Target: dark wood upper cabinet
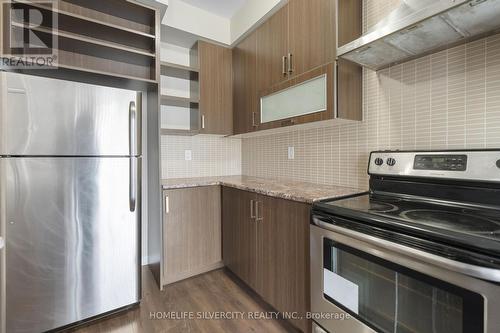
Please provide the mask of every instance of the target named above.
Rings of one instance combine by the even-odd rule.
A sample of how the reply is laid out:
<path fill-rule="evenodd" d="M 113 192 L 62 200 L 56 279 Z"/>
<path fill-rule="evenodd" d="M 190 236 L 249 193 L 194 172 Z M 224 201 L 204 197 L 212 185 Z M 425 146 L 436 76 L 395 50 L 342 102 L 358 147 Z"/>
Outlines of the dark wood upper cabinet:
<path fill-rule="evenodd" d="M 257 80 L 258 92 L 265 90 L 274 85 L 318 67 L 334 61 L 336 48 L 335 37 L 335 0 L 292 0 L 258 28 L 257 33 L 257 61 L 258 67 Z"/>
<path fill-rule="evenodd" d="M 362 120 L 362 71 L 361 67 L 343 60 L 336 60 L 337 36 L 339 44 L 350 42 L 362 34 L 362 0 L 291 0 L 280 9 L 255 31 L 255 60 L 252 52 L 246 52 L 254 48 L 254 37 L 250 35 L 236 47 L 234 56 L 235 102 L 235 133 L 238 134 L 337 118 L 352 120 Z M 285 89 L 294 87 L 309 80 L 313 80 L 324 74 L 327 74 L 327 109 L 294 117 L 261 123 L 261 98 L 281 92 Z"/>
<path fill-rule="evenodd" d="M 232 50 L 228 48 L 202 41 L 198 41 L 198 48 L 199 74 L 199 89 L 200 97 L 199 101 L 200 119 L 200 134 L 207 134 L 230 135 L 233 133 L 233 109 Z"/>
<path fill-rule="evenodd" d="M 338 12 L 337 17 L 339 29 L 338 30 L 338 46 L 342 46 L 358 38 L 362 35 L 362 20 L 360 19 L 362 16 L 362 0 L 338 0 L 337 9 Z"/>
<path fill-rule="evenodd" d="M 289 24 L 288 5 L 285 5 L 257 29 L 257 91 L 264 90 L 288 78 L 287 65 L 288 43 L 288 28 Z"/>
<path fill-rule="evenodd" d="M 334 61 L 336 52 L 335 33 L 335 2 L 332 0 L 290 0 L 288 5 L 289 9 L 289 59 L 291 72 L 289 73 L 289 77 L 300 75 L 317 67 Z"/>
<path fill-rule="evenodd" d="M 357 120 L 362 120 L 362 67 L 346 60 L 339 58 L 337 62 L 337 117 L 344 119 Z M 337 0 L 337 12 L 338 38 L 337 42 L 338 46 L 344 45 L 358 38 L 362 35 L 362 0 Z"/>
<path fill-rule="evenodd" d="M 357 120 L 362 121 L 362 67 L 358 65 L 343 59 L 339 59 L 337 62 L 337 117 L 342 119 Z"/>
<path fill-rule="evenodd" d="M 270 95 L 297 85 L 301 83 L 318 77 L 326 74 L 327 84 L 326 90 L 333 93 L 327 94 L 327 107 L 325 110 L 307 114 L 284 119 L 270 122 L 262 123 L 258 125 L 259 130 L 263 130 L 296 125 L 319 121 L 327 120 L 335 118 L 334 108 L 335 98 L 334 90 L 336 86 L 334 64 L 332 63 L 326 65 L 317 67 L 315 69 L 294 77 L 291 79 L 276 85 L 266 90 L 261 91 L 259 97 Z"/>
<path fill-rule="evenodd" d="M 256 81 L 257 71 L 256 48 L 256 33 L 254 32 L 247 37 L 233 49 L 233 114 L 234 134 L 240 134 L 250 132 L 256 129 L 258 109 L 257 102 L 257 90 Z"/>

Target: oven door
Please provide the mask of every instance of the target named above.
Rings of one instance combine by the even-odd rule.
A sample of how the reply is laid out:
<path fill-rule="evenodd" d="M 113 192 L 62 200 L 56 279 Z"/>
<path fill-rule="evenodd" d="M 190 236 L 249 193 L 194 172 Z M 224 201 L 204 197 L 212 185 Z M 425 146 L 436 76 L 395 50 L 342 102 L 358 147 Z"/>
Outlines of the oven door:
<path fill-rule="evenodd" d="M 388 241 L 333 225 L 323 224 L 314 219 L 321 227 L 311 225 L 311 303 L 313 320 L 328 332 L 335 333 L 395 332 L 402 333 L 465 333 L 500 332 L 500 291 L 497 285 L 431 264 L 418 257 L 420 251 L 393 243 L 389 246 L 385 246 Z M 398 246 L 398 250 L 394 252 L 394 246 Z"/>

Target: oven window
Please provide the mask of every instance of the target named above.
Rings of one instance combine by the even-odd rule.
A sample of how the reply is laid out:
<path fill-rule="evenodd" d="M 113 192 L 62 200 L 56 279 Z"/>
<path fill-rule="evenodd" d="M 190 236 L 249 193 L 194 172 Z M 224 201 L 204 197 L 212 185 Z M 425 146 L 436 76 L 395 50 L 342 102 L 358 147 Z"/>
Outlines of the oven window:
<path fill-rule="evenodd" d="M 483 317 L 484 301 L 482 296 L 458 287 L 351 248 L 328 239 L 324 239 L 324 286 L 323 291 L 326 299 L 338 306 L 377 331 L 390 333 L 474 333 L 483 332 Z"/>

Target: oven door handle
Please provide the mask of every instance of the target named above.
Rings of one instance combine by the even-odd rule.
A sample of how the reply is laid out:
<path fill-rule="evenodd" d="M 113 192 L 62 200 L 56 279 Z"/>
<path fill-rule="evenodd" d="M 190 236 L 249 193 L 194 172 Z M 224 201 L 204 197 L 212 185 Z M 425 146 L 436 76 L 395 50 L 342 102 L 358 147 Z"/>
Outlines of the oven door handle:
<path fill-rule="evenodd" d="M 319 218 L 313 216 L 313 223 L 319 227 L 364 242 L 392 252 L 401 254 L 411 258 L 443 268 L 455 272 L 487 281 L 500 283 L 500 270 L 478 266 L 456 261 L 449 259 L 417 249 L 402 245 L 376 237 L 354 231 L 325 222 Z"/>

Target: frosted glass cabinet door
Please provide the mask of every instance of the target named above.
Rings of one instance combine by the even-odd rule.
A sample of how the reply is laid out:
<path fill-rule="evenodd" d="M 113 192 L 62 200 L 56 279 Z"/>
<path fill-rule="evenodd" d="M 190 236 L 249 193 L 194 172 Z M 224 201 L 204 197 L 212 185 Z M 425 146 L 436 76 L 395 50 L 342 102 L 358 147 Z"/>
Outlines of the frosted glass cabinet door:
<path fill-rule="evenodd" d="M 325 111 L 327 110 L 328 90 L 328 85 L 327 74 L 323 74 L 319 76 L 296 85 L 266 96 L 261 98 L 261 123 L 266 123 L 305 115 Z"/>

